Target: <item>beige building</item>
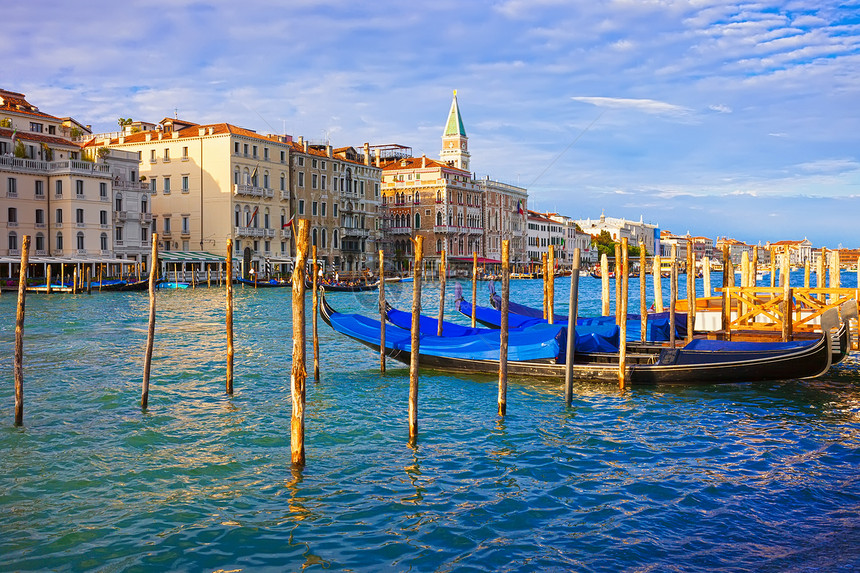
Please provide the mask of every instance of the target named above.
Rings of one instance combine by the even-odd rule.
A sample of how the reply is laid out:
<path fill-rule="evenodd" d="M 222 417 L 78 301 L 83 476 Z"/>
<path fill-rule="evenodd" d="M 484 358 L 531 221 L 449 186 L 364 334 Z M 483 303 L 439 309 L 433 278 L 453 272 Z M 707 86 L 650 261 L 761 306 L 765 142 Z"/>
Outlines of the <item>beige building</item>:
<path fill-rule="evenodd" d="M 233 240 L 234 256 L 240 258 L 245 274 L 253 267 L 259 273 L 267 262 L 276 264 L 289 262 L 292 243 L 291 229 L 283 227 L 292 218 L 294 197 L 290 194 L 290 139 L 284 136 L 264 135 L 226 123 L 202 125 L 166 117 L 156 125 L 137 122 L 125 127 L 123 133 L 96 135 L 87 145 L 128 151 L 136 154 L 140 163 L 140 176 L 152 193 L 153 233 L 157 231 L 162 251 L 199 251 L 223 255 L 228 238 Z"/>
<path fill-rule="evenodd" d="M 526 262 L 528 196 L 526 189 L 492 180 L 488 177 L 475 180 L 484 195 L 484 251 L 486 258 L 494 260 L 501 260 L 501 249 L 503 240 L 509 240 L 511 263 L 522 263 Z"/>
<path fill-rule="evenodd" d="M 626 237 L 630 245 L 638 245 L 640 241 L 645 243 L 646 251 L 652 255 L 660 250 L 661 235 L 657 225 L 644 222 L 642 217 L 638 222 L 621 218 L 607 217 L 603 213 L 598 220 L 586 219 L 579 219 L 575 221 L 584 232 L 597 237 L 603 231 L 607 231 L 615 242 L 620 242 L 622 238 Z"/>
<path fill-rule="evenodd" d="M 0 240 L 0 256 L 18 257 L 24 235 L 31 235 L 31 255 L 36 263 L 52 264 L 99 262 L 120 257 L 144 261 L 149 248 L 148 223 L 138 215 L 149 196 L 137 184 L 137 157 L 119 154 L 112 157 L 96 148 L 84 149 L 73 140 L 88 134 L 88 128 L 70 118 L 60 118 L 44 113 L 27 101 L 24 94 L 0 90 L 0 177 L 2 181 L 2 206 L 0 220 L 5 232 Z M 135 228 L 131 235 L 123 235 L 118 249 L 115 207 L 125 192 L 134 200 Z"/>

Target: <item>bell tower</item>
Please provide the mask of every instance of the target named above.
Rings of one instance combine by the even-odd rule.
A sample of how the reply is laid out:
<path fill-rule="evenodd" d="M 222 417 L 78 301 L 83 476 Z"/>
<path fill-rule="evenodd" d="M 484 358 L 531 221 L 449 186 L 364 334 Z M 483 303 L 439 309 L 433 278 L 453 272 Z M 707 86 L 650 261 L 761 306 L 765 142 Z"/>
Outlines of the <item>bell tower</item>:
<path fill-rule="evenodd" d="M 440 154 L 440 159 L 443 163 L 466 171 L 470 171 L 469 163 L 470 155 L 468 148 L 468 138 L 466 134 L 458 105 L 456 89 L 453 93 L 453 99 L 442 138 L 442 150 Z"/>

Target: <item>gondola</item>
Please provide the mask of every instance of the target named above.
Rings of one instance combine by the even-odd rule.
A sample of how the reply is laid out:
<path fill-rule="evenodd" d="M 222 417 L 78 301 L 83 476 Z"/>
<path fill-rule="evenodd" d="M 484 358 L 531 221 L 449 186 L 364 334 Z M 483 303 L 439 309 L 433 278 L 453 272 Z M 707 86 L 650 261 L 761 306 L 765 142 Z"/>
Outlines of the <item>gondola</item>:
<path fill-rule="evenodd" d="M 819 377 L 831 367 L 829 336 L 822 335 L 813 339 L 790 342 L 760 343 L 696 339 L 683 348 L 663 348 L 659 354 L 627 353 L 626 382 L 631 385 L 732 383 Z M 507 368 L 510 375 L 562 379 L 565 371 L 566 326 L 540 324 L 522 330 L 509 332 Z M 499 332 L 447 338 L 420 334 L 419 366 L 447 371 L 496 374 L 499 367 Z M 337 313 L 322 295 L 321 318 L 336 331 L 379 352 L 381 322 L 361 315 Z M 618 382 L 618 354 L 577 352 L 571 368 L 574 380 L 588 382 Z M 410 363 L 411 332 L 392 325 L 385 325 L 385 355 L 404 363 Z M 836 327 L 839 317 L 831 315 L 821 321 L 832 328 Z"/>
<path fill-rule="evenodd" d="M 240 284 L 251 286 L 255 288 L 268 288 L 291 287 L 291 281 L 278 281 L 274 279 L 262 280 L 258 280 L 239 278 L 235 278 L 236 282 Z"/>
<path fill-rule="evenodd" d="M 157 289 L 185 289 L 189 288 L 190 284 L 189 283 L 168 281 L 166 280 L 161 280 L 157 281 L 155 285 Z"/>
<path fill-rule="evenodd" d="M 137 281 L 129 282 L 122 286 L 119 290 L 124 291 L 143 291 L 148 290 L 149 279 L 142 279 Z"/>
<path fill-rule="evenodd" d="M 370 291 L 378 289 L 378 283 L 366 284 L 357 284 L 353 285 L 345 283 L 335 283 L 319 282 L 317 285 L 327 292 L 359 292 Z M 312 289 L 312 282 L 306 279 L 305 284 L 307 289 Z"/>

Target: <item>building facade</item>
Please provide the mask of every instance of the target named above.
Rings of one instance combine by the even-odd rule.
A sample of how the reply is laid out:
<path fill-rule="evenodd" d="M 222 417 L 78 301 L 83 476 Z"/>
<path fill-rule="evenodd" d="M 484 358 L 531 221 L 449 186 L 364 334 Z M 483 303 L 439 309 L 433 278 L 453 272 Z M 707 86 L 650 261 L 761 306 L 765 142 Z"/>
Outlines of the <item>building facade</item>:
<path fill-rule="evenodd" d="M 661 233 L 657 225 L 645 223 L 642 217 L 638 222 L 621 218 L 607 217 L 602 213 L 599 219 L 595 220 L 589 219 L 579 219 L 575 221 L 584 232 L 594 236 L 598 235 L 603 231 L 607 231 L 615 242 L 619 242 L 626 237 L 630 245 L 637 245 L 641 242 L 645 243 L 646 251 L 650 254 L 660 252 Z"/>

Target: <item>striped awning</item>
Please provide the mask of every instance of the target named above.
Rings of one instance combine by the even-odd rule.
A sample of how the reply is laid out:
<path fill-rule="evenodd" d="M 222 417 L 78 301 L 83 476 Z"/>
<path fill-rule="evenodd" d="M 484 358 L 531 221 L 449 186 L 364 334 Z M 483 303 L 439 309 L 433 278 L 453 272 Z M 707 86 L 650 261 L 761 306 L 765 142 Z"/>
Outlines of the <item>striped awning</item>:
<path fill-rule="evenodd" d="M 159 260 L 164 263 L 224 263 L 225 257 L 206 252 L 192 251 L 162 251 L 158 253 Z"/>

